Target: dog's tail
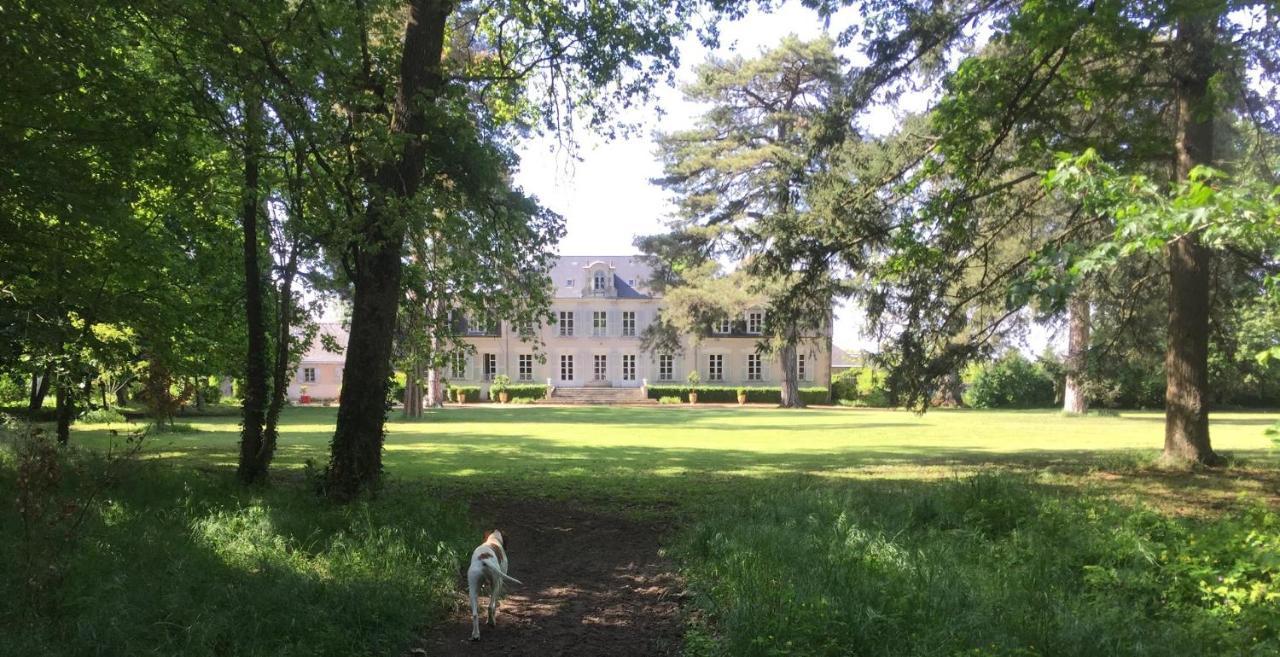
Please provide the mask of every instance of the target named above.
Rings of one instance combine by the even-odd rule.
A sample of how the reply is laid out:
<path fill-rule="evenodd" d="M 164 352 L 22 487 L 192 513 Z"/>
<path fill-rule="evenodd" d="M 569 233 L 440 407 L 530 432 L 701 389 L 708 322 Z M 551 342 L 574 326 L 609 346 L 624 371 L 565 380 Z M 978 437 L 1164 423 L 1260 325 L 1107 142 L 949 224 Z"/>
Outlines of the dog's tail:
<path fill-rule="evenodd" d="M 481 561 L 484 568 L 485 568 L 496 576 L 506 581 L 522 585 L 524 583 L 515 578 L 508 575 L 487 559 Z"/>

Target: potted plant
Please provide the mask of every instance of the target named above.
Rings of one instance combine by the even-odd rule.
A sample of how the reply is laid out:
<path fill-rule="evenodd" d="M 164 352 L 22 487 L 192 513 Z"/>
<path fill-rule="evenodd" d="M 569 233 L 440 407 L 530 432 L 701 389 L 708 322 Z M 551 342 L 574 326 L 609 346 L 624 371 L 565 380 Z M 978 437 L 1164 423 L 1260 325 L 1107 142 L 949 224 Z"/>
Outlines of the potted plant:
<path fill-rule="evenodd" d="M 738 404 L 743 406 L 747 401 L 747 389 L 739 387 L 736 392 Z"/>
<path fill-rule="evenodd" d="M 687 377 L 687 381 L 690 387 L 688 395 L 690 404 L 697 404 L 697 387 L 700 382 L 700 376 L 697 370 L 692 370 Z"/>
<path fill-rule="evenodd" d="M 311 398 L 308 392 L 308 386 L 300 386 L 300 395 L 299 402 L 302 404 L 307 404 L 311 403 Z"/>
<path fill-rule="evenodd" d="M 509 402 L 509 395 L 508 388 L 511 382 L 509 376 L 504 374 L 500 374 L 494 377 L 490 386 L 490 398 L 492 399 L 494 393 L 496 392 L 499 402 L 505 404 Z"/>
<path fill-rule="evenodd" d="M 467 399 L 467 392 L 463 389 L 459 388 L 455 390 L 455 394 L 457 403 L 461 405 L 466 403 Z"/>

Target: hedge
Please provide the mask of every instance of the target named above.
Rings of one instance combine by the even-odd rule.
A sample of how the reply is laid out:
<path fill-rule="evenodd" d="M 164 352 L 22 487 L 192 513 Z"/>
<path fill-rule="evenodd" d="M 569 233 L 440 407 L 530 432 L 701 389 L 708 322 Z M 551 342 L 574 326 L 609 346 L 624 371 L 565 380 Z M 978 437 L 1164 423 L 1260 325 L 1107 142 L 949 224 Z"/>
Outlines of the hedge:
<path fill-rule="evenodd" d="M 528 399 L 537 400 L 546 399 L 548 388 L 547 384 L 514 384 L 507 386 L 506 390 L 510 399 Z M 496 397 L 496 395 L 491 395 L 491 397 Z"/>
<path fill-rule="evenodd" d="M 738 387 L 724 386 L 697 386 L 691 388 L 697 391 L 699 403 L 736 403 Z M 772 403 L 776 404 L 781 402 L 781 387 L 743 387 L 747 394 L 747 402 L 752 403 Z M 647 389 L 647 396 L 652 399 L 660 399 L 664 397 L 677 397 L 686 403 L 691 386 L 678 386 L 650 385 Z M 799 389 L 801 400 L 806 404 L 829 404 L 828 391 L 825 387 L 805 387 Z"/>
<path fill-rule="evenodd" d="M 458 401 L 457 392 L 465 392 L 468 403 L 481 401 L 481 386 L 461 386 L 449 385 L 447 389 L 447 397 L 454 402 Z"/>

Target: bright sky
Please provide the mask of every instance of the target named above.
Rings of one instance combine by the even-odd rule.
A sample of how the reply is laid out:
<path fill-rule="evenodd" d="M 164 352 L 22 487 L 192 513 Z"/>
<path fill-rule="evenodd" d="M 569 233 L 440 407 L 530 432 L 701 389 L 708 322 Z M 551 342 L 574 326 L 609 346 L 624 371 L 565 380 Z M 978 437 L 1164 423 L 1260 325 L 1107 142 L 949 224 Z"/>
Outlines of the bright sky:
<path fill-rule="evenodd" d="M 663 84 L 650 105 L 623 118 L 643 123 L 638 135 L 609 142 L 590 135 L 582 135 L 578 161 L 557 148 L 553 139 L 529 141 L 521 151 L 522 164 L 515 181 L 567 221 L 567 235 L 559 245 L 559 253 L 567 255 L 623 255 L 637 252 L 632 245 L 634 236 L 662 232 L 673 207 L 666 192 L 648 181 L 662 174 L 653 137 L 657 129 L 668 131 L 691 127 L 701 107 L 685 101 L 677 88 Z M 790 32 L 804 39 L 823 35 L 823 26 L 815 13 L 792 3 L 768 15 L 757 12 L 722 27 L 718 55 L 741 54 L 748 57 L 774 45 Z M 860 334 L 863 319 L 859 309 L 841 305 L 836 308 L 835 344 L 848 349 L 873 348 L 875 343 Z M 691 79 L 693 69 L 712 53 L 691 36 L 680 43 L 681 65 L 676 74 L 677 84 Z M 889 132 L 897 122 L 894 111 L 887 108 L 869 117 L 866 127 L 877 133 Z M 844 25 L 837 15 L 829 30 L 834 37 Z M 844 52 L 845 56 L 856 62 L 857 52 Z M 917 110 L 924 104 L 918 99 L 910 104 Z"/>

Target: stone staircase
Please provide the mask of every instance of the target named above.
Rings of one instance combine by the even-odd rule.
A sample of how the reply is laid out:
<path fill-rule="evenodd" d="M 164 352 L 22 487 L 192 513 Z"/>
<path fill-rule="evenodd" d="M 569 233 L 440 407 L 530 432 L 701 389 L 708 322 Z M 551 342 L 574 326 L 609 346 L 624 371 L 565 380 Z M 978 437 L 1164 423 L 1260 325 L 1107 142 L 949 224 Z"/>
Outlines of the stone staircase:
<path fill-rule="evenodd" d="M 586 387 L 577 388 L 556 387 L 550 398 L 543 403 L 564 404 L 599 405 L 632 404 L 657 403 L 653 400 L 647 399 L 640 388 Z"/>

